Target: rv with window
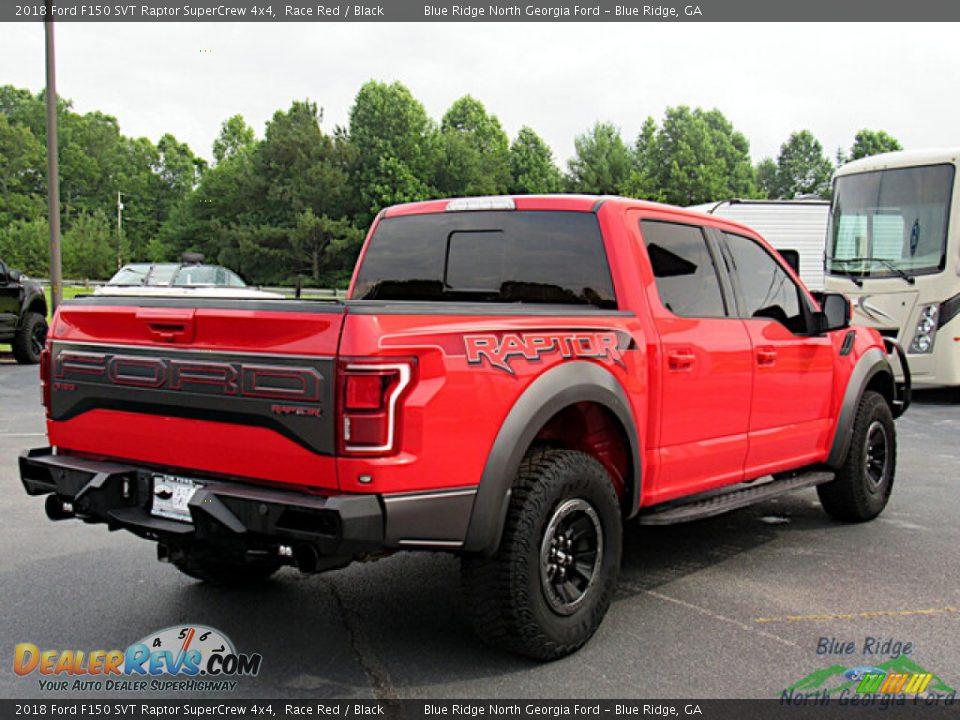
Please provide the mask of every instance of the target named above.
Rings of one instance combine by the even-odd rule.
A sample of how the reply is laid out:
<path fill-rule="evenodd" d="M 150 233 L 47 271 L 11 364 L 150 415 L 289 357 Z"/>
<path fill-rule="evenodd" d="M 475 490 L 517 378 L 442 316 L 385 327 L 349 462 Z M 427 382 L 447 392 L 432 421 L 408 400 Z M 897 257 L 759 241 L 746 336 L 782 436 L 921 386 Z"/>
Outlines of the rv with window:
<path fill-rule="evenodd" d="M 730 199 L 694 206 L 693 209 L 747 225 L 759 233 L 773 245 L 797 271 L 804 283 L 812 290 L 823 289 L 824 269 L 824 247 L 827 231 L 830 202 L 821 199 L 773 200 Z M 792 256 L 787 252 L 793 250 L 796 254 Z"/>
<path fill-rule="evenodd" d="M 826 289 L 845 293 L 853 302 L 855 323 L 876 328 L 884 336 L 896 339 L 905 348 L 914 382 L 920 385 L 960 386 L 960 230 L 954 181 L 960 149 L 895 152 L 869 157 L 843 165 L 835 174 L 826 264 Z"/>

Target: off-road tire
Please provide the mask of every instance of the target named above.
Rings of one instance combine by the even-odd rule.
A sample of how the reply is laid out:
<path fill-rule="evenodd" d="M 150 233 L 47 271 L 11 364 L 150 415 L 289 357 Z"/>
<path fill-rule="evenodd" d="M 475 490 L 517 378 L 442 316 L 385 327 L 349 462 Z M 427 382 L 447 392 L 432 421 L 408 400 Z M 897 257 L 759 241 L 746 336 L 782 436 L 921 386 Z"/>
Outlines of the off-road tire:
<path fill-rule="evenodd" d="M 522 461 L 510 499 L 503 535 L 497 552 L 492 557 L 464 556 L 461 560 L 461 574 L 466 603 L 474 629 L 483 641 L 493 646 L 540 660 L 554 660 L 580 649 L 596 632 L 614 597 L 622 550 L 621 508 L 609 475 L 598 461 L 586 454 L 570 450 L 548 449 L 536 451 Z M 592 554 L 592 579 L 576 603 L 557 612 L 555 605 L 563 602 L 543 573 L 549 573 L 549 563 L 544 564 L 544 552 L 551 556 L 553 544 L 544 541 L 548 530 L 551 538 L 578 538 L 573 548 L 588 548 L 591 538 L 601 537 L 601 552 Z M 572 553 L 578 559 L 591 557 L 588 549 Z M 557 522 L 577 525 L 577 529 L 564 530 Z M 570 578 L 585 579 L 572 569 Z M 562 520 L 564 508 L 572 513 Z"/>
<path fill-rule="evenodd" d="M 271 560 L 244 560 L 236 558 L 196 554 L 189 551 L 171 552 L 170 561 L 179 571 L 192 578 L 224 587 L 246 587 L 258 584 L 268 579 L 281 567 L 281 563 Z"/>
<path fill-rule="evenodd" d="M 896 436 L 893 416 L 887 403 L 880 393 L 868 390 L 863 395 L 855 417 L 851 443 L 844 463 L 837 472 L 834 481 L 817 486 L 818 496 L 825 511 L 836 520 L 847 522 L 864 522 L 874 519 L 882 512 L 888 501 L 893 487 L 896 464 Z"/>
<path fill-rule="evenodd" d="M 14 358 L 19 364 L 38 364 L 46 337 L 47 327 L 46 319 L 40 313 L 29 312 L 24 316 L 21 328 L 14 337 L 11 344 Z"/>

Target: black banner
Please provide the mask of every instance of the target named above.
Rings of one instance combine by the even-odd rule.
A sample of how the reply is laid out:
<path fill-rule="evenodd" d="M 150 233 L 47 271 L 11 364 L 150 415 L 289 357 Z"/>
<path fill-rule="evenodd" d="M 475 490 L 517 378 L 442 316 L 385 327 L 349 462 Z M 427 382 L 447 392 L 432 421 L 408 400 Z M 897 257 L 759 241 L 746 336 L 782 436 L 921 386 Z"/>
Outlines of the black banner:
<path fill-rule="evenodd" d="M 57 0 L 49 5 L 43 1 L 5 0 L 0 6 L 0 21 L 37 21 L 52 17 L 57 21 L 76 22 L 469 22 L 661 22 L 833 21 L 852 22 L 877 21 L 948 21 L 960 19 L 960 4 L 931 0 L 914 0 L 910 3 L 899 0 L 808 0 L 802 2 L 772 2 L 765 0 L 653 0 L 648 4 L 634 0 L 542 0 L 515 2 L 508 0 L 396 0 L 341 2 L 334 0 L 141 0 L 135 2 L 99 2 L 95 0 Z"/>

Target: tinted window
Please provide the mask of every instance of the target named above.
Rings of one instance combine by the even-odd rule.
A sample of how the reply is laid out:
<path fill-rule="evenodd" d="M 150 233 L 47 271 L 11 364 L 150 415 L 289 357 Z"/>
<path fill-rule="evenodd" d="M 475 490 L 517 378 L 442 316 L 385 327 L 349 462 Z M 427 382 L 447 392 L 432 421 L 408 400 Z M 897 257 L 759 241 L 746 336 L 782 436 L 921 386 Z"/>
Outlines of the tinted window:
<path fill-rule="evenodd" d="M 726 309 L 715 265 L 702 230 L 694 226 L 654 221 L 641 221 L 641 229 L 661 300 L 667 309 L 677 315 L 687 317 L 722 317 L 726 315 Z"/>
<path fill-rule="evenodd" d="M 588 304 L 604 308 L 616 308 L 616 301 L 599 226 L 594 214 L 570 212 L 508 211 L 478 211 L 406 216 L 381 220 L 371 240 L 358 275 L 353 298 L 413 301 L 447 301 Z"/>
<path fill-rule="evenodd" d="M 805 320 L 801 311 L 799 289 L 787 273 L 762 246 L 752 240 L 742 236 L 724 233 L 728 251 L 725 256 L 731 276 L 740 289 L 740 316 L 746 318 L 767 318 L 779 321 L 796 334 L 805 331 Z"/>

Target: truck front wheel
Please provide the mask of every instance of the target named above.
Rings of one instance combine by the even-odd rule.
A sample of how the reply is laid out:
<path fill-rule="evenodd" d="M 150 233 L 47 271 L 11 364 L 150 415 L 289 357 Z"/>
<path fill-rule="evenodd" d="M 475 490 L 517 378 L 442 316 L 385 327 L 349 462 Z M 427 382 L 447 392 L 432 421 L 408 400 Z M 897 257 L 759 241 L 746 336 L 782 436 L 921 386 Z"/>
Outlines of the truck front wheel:
<path fill-rule="evenodd" d="M 552 660 L 568 655 L 583 646 L 597 630 L 613 599 L 621 559 L 622 533 L 620 506 L 609 475 L 598 461 L 585 453 L 552 448 L 529 455 L 522 463 L 512 492 L 500 547 L 492 557 L 462 557 L 462 581 L 468 607 L 476 633 L 487 643 L 540 660 Z"/>
<path fill-rule="evenodd" d="M 896 437 L 894 421 L 890 408 L 882 395 L 873 391 L 866 391 L 861 399 L 855 419 L 851 444 L 844 463 L 837 472 L 834 481 L 817 486 L 818 496 L 825 511 L 833 518 L 847 522 L 862 522 L 871 520 L 880 514 L 888 502 L 893 486 L 896 463 Z"/>

